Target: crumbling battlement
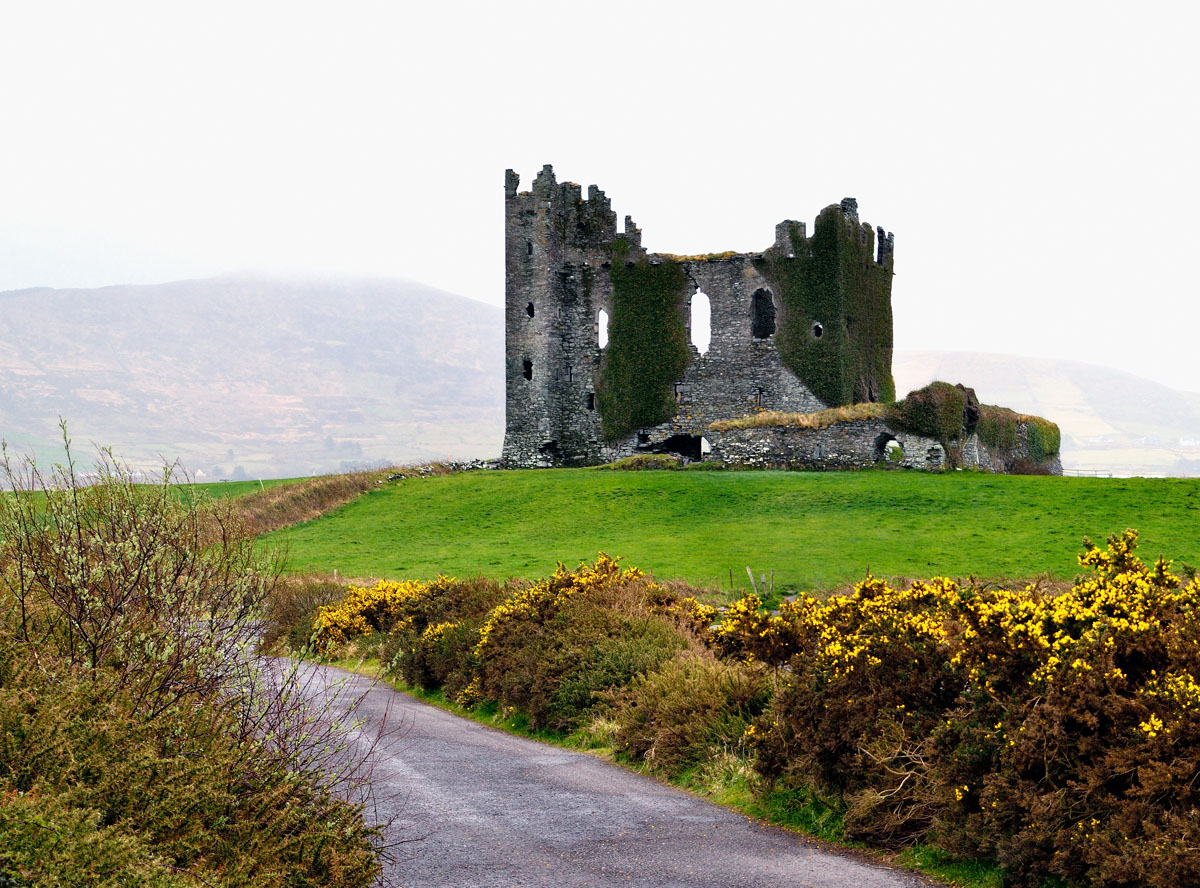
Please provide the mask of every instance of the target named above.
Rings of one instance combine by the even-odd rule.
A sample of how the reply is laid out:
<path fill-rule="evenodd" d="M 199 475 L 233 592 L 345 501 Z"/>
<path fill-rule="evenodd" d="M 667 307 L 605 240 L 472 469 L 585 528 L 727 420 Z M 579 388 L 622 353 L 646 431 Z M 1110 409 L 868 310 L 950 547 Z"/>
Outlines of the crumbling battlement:
<path fill-rule="evenodd" d="M 760 253 L 724 253 L 687 257 L 645 252 L 641 232 L 627 215 L 620 233 L 607 196 L 593 184 L 584 197 L 579 184 L 558 182 L 547 164 L 524 193 L 512 169 L 505 177 L 506 349 L 507 421 L 503 458 L 512 466 L 584 465 L 605 462 L 644 450 L 674 451 L 700 459 L 711 422 L 764 410 L 811 412 L 847 403 L 893 400 L 891 285 L 894 256 L 894 235 L 859 221 L 857 202 L 849 198 L 820 212 L 810 237 L 805 224 L 788 219 L 776 226 L 774 243 Z M 709 304 L 711 341 L 703 354 L 694 344 L 692 327 L 704 298 Z"/>

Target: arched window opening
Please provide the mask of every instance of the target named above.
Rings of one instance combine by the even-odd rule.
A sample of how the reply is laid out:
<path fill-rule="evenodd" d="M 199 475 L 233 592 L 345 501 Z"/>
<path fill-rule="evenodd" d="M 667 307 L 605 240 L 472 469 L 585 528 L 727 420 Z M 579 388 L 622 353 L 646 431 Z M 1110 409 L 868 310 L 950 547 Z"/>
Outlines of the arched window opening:
<path fill-rule="evenodd" d="M 588 393 L 587 398 L 587 408 L 590 412 L 595 410 L 596 397 L 595 393 Z"/>
<path fill-rule="evenodd" d="M 892 434 L 885 432 L 877 436 L 875 440 L 875 456 L 876 460 L 891 466 L 898 466 L 903 464 L 905 457 L 903 447 Z"/>
<path fill-rule="evenodd" d="M 533 376 L 533 362 L 529 359 L 525 359 L 523 362 L 523 375 L 526 380 L 532 380 Z"/>
<path fill-rule="evenodd" d="M 776 327 L 776 312 L 771 291 L 761 287 L 752 294 L 752 337 L 759 339 L 764 339 L 774 334 Z"/>
<path fill-rule="evenodd" d="M 602 349 L 607 346 L 609 339 L 609 316 L 607 310 L 601 309 L 598 313 L 597 328 L 598 326 L 598 346 Z"/>
<path fill-rule="evenodd" d="M 691 342 L 702 356 L 707 352 L 711 343 L 711 303 L 709 297 L 701 291 L 696 291 L 691 300 Z"/>
<path fill-rule="evenodd" d="M 824 332 L 822 323 L 816 322 L 812 326 L 812 333 L 813 337 L 818 339 L 822 337 Z"/>
<path fill-rule="evenodd" d="M 533 256 L 533 245 L 531 241 L 527 241 L 527 256 Z"/>
<path fill-rule="evenodd" d="M 533 318 L 535 315 L 535 310 L 533 302 L 529 302 L 526 307 L 526 313 L 529 318 Z"/>

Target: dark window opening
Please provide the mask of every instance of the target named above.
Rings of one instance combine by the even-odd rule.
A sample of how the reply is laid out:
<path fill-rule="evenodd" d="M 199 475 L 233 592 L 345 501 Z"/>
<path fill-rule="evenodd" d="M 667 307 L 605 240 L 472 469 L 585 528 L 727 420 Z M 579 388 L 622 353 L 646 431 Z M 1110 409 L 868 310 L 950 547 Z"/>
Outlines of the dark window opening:
<path fill-rule="evenodd" d="M 568 382 L 573 382 L 573 369 L 570 365 L 566 369 L 566 377 Z"/>
<path fill-rule="evenodd" d="M 528 302 L 526 309 L 526 313 L 529 318 L 533 318 L 535 315 L 535 310 L 533 302 Z"/>
<path fill-rule="evenodd" d="M 823 335 L 823 325 L 818 322 L 813 324 L 812 329 L 812 333 L 814 337 L 820 339 Z"/>
<path fill-rule="evenodd" d="M 677 434 L 671 436 L 651 448 L 651 452 L 677 455 L 696 462 L 702 458 L 702 436 Z"/>
<path fill-rule="evenodd" d="M 557 458 L 560 453 L 558 442 L 553 440 L 541 444 L 540 451 L 544 454 Z"/>
<path fill-rule="evenodd" d="M 637 441 L 638 445 L 647 445 L 650 441 L 650 437 L 648 433 L 640 432 L 637 437 Z"/>
<path fill-rule="evenodd" d="M 526 358 L 523 362 L 523 375 L 526 380 L 532 380 L 533 376 L 533 362 Z"/>
<path fill-rule="evenodd" d="M 533 253 L 533 245 L 531 241 L 527 243 L 527 255 L 532 257 Z"/>
<path fill-rule="evenodd" d="M 587 398 L 587 408 L 590 412 L 595 410 L 595 393 L 588 393 Z"/>
<path fill-rule="evenodd" d="M 761 287 L 752 294 L 752 337 L 760 339 L 764 339 L 774 334 L 776 327 L 776 312 L 771 292 Z"/>
<path fill-rule="evenodd" d="M 763 407 L 763 402 L 764 398 L 765 390 L 759 387 L 756 391 L 755 400 L 755 407 L 759 408 Z"/>

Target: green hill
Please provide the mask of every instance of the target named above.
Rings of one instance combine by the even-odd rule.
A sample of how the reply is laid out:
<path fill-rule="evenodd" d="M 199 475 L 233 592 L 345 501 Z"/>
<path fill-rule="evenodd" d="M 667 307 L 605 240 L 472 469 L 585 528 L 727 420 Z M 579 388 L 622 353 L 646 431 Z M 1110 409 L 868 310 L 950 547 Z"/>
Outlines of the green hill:
<path fill-rule="evenodd" d="M 1131 526 L 1142 531 L 1142 550 L 1149 558 L 1161 553 L 1185 563 L 1200 564 L 1200 480 L 1021 477 L 958 472 L 946 475 L 877 471 L 835 473 L 698 471 L 630 472 L 564 469 L 471 472 L 441 477 L 408 479 L 370 492 L 319 519 L 267 537 L 288 547 L 290 570 L 334 572 L 351 577 L 430 578 L 437 575 L 542 576 L 559 560 L 571 564 L 605 551 L 658 576 L 725 588 L 747 586 L 746 565 L 758 574 L 774 572 L 777 589 L 828 588 L 861 579 L 868 567 L 878 576 L 909 577 L 939 575 L 1024 579 L 1043 574 L 1070 580 L 1078 571 L 1076 560 L 1084 535 L 1098 540 Z"/>

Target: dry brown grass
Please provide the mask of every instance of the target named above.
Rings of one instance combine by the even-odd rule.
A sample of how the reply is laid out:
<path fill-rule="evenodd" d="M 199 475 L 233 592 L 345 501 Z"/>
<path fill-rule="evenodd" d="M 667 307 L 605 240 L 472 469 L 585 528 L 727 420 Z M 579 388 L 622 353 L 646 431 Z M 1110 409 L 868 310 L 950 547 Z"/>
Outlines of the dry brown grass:
<path fill-rule="evenodd" d="M 787 413 L 775 411 L 764 411 L 737 419 L 716 421 L 709 425 L 715 431 L 729 431 L 737 429 L 776 427 L 788 427 L 813 430 L 826 428 L 837 423 L 859 420 L 886 419 L 890 413 L 889 405 L 878 403 L 861 403 L 832 408 L 814 413 Z"/>
<path fill-rule="evenodd" d="M 259 535 L 313 520 L 377 487 L 393 473 L 435 475 L 448 474 L 450 469 L 438 463 L 416 469 L 409 468 L 401 469 L 392 468 L 337 475 L 320 476 L 289 484 L 282 484 L 238 498 L 236 504 L 240 514 L 255 535 Z"/>

